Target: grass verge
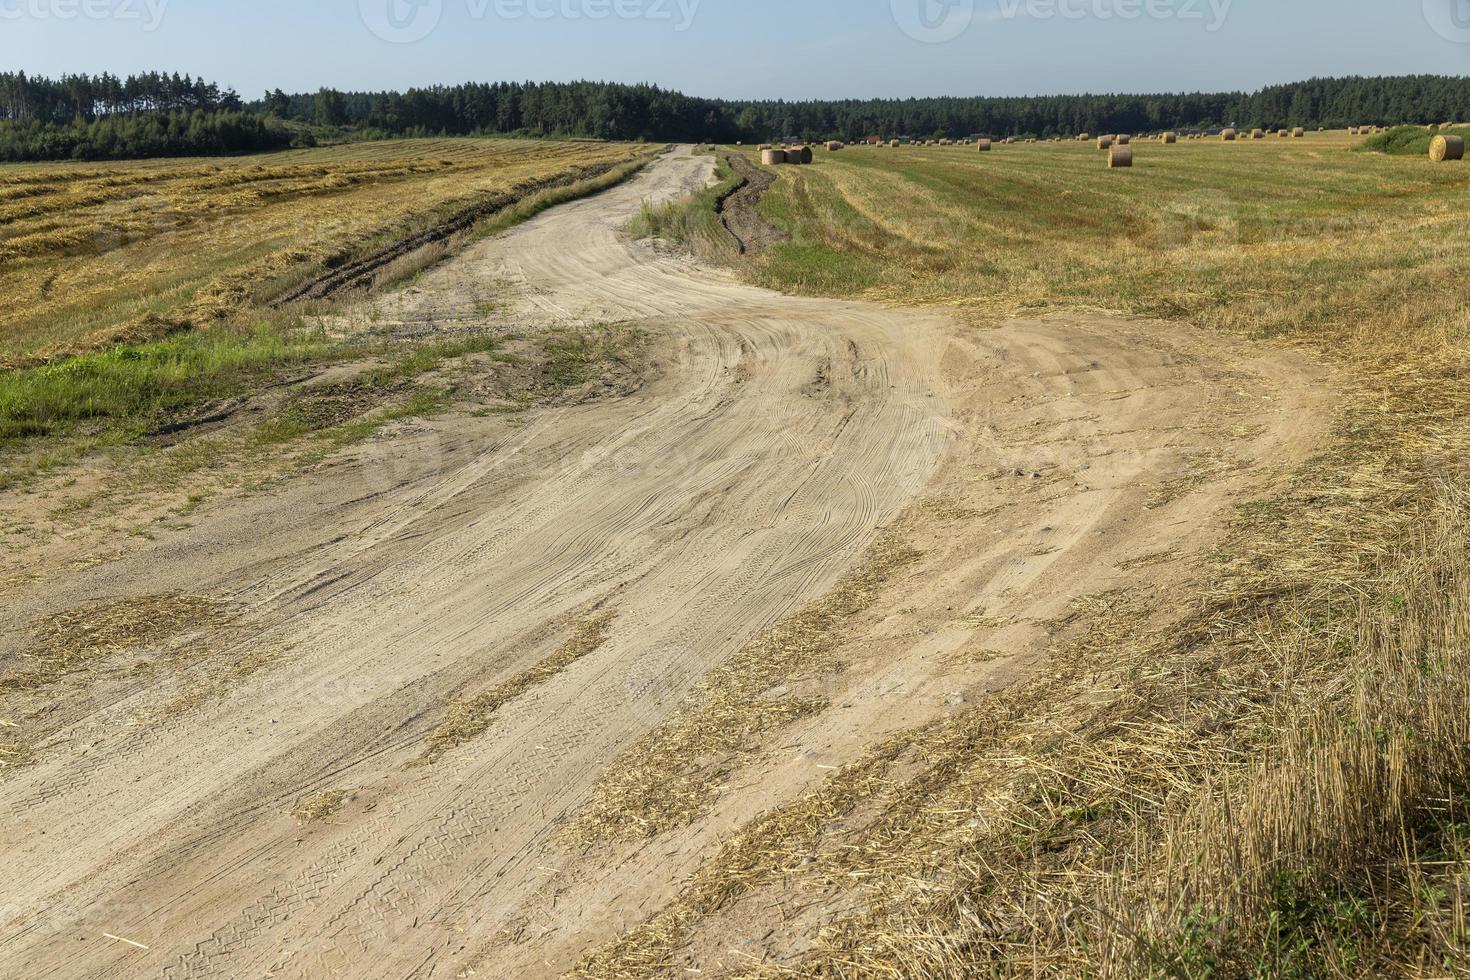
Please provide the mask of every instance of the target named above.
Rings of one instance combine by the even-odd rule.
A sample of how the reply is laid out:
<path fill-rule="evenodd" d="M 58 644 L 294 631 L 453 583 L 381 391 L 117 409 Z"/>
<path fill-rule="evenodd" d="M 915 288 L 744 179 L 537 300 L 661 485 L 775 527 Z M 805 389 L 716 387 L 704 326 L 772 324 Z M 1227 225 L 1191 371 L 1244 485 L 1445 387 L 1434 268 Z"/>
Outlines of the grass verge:
<path fill-rule="evenodd" d="M 695 193 L 657 205 L 648 200 L 643 203 L 638 214 L 629 220 L 627 231 L 635 239 L 657 239 L 675 244 L 708 261 L 729 261 L 738 255 L 738 248 L 722 224 L 717 203 L 741 185 L 742 180 L 721 158 L 717 163 L 717 183 Z"/>

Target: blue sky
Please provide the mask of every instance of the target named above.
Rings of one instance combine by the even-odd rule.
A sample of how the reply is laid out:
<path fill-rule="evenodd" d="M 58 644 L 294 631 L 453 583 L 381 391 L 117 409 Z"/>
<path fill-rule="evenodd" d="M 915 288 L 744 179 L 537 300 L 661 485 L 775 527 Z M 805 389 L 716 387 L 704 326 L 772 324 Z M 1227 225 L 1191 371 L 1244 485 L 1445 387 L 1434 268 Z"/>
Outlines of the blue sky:
<path fill-rule="evenodd" d="M 269 84 L 291 90 L 381 88 L 474 80 L 591 78 L 658 83 L 694 94 L 738 98 L 803 98 L 1236 89 L 1324 74 L 1470 73 L 1470 0 L 314 0 L 0 0 L 0 68 L 46 73 L 166 69 L 206 76 L 254 98 Z"/>

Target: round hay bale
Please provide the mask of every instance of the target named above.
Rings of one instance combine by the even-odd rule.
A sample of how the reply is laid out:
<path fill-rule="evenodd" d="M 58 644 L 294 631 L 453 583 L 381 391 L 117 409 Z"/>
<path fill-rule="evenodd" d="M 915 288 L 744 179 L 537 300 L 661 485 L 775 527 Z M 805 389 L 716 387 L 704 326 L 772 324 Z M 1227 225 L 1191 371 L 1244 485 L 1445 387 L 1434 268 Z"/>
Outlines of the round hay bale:
<path fill-rule="evenodd" d="M 1290 132 L 1286 129 L 1282 129 L 1277 132 L 1278 138 L 1290 138 Z"/>
<path fill-rule="evenodd" d="M 757 148 L 758 150 L 763 152 L 774 148 L 772 144 L 768 143 L 761 143 Z"/>
<path fill-rule="evenodd" d="M 1126 146 L 1131 143 L 1131 135 L 1127 134 L 1119 134 L 1116 138 L 1116 144 Z"/>
<path fill-rule="evenodd" d="M 1167 144 L 1173 144 L 1177 142 L 1177 134 L 1173 132 L 1166 132 L 1160 135 L 1160 142 Z"/>
<path fill-rule="evenodd" d="M 1131 146 L 1118 144 L 1109 148 L 1108 155 L 1108 165 L 1110 169 L 1131 167 L 1133 162 L 1133 152 Z"/>
<path fill-rule="evenodd" d="M 1080 134 L 1076 139 L 1080 142 L 1084 142 L 1088 141 L 1092 138 L 1090 134 L 1085 132 Z"/>
<path fill-rule="evenodd" d="M 1430 159 L 1435 162 L 1454 161 L 1463 160 L 1465 151 L 1465 143 L 1462 137 L 1454 135 L 1436 135 L 1431 142 L 1429 152 Z"/>
<path fill-rule="evenodd" d="M 1114 144 L 1114 138 L 1111 136 L 1100 136 L 1097 141 L 1097 147 L 1101 150 L 1109 150 Z"/>
<path fill-rule="evenodd" d="M 896 139 L 891 139 L 889 145 L 892 148 L 897 148 L 901 145 L 900 140 Z"/>
<path fill-rule="evenodd" d="M 1303 138 L 1305 135 L 1305 129 L 1302 127 L 1296 127 L 1292 129 L 1291 134 L 1292 138 Z"/>
<path fill-rule="evenodd" d="M 788 162 L 793 162 L 803 164 L 811 164 L 814 158 L 813 152 L 809 146 L 800 146 L 788 151 Z M 791 159 L 794 155 L 795 159 Z"/>
<path fill-rule="evenodd" d="M 785 164 L 787 161 L 787 154 L 785 150 L 769 149 L 762 150 L 761 161 L 763 165 L 771 166 Z"/>
<path fill-rule="evenodd" d="M 977 141 L 977 147 L 980 152 L 988 152 L 991 150 L 992 142 L 989 138 L 983 138 Z"/>
<path fill-rule="evenodd" d="M 1264 138 L 1264 134 L 1263 130 L 1259 128 L 1256 128 L 1251 131 L 1251 139 L 1260 139 Z"/>
<path fill-rule="evenodd" d="M 1227 128 L 1221 131 L 1221 140 L 1228 141 L 1235 141 L 1238 135 L 1236 130 L 1232 128 Z"/>

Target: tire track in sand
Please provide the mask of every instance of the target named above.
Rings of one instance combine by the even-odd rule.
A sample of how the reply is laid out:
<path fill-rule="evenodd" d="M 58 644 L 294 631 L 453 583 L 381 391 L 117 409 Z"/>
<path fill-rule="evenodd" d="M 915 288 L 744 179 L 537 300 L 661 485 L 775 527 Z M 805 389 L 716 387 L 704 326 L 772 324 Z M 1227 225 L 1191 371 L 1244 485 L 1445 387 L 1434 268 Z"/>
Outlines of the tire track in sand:
<path fill-rule="evenodd" d="M 792 299 L 750 288 L 626 241 L 619 228 L 645 197 L 670 197 L 709 178 L 709 160 L 674 156 L 624 188 L 553 211 L 435 271 L 412 301 L 454 307 L 468 278 L 524 281 L 526 306 L 582 322 L 644 320 L 666 351 L 660 379 L 628 399 L 546 412 L 518 436 L 510 473 L 476 443 L 477 420 L 456 419 L 401 441 L 403 480 L 385 491 L 362 495 L 363 473 L 336 467 L 270 501 L 244 500 L 116 571 L 120 588 L 180 574 L 169 558 L 209 543 L 209 560 L 189 570 L 194 587 L 235 592 L 295 648 L 289 667 L 253 678 L 227 696 L 148 735 L 98 723 L 4 787 L 17 807 L 1 861 L 23 914 L 0 933 L 0 971 L 63 976 L 401 976 L 452 961 L 467 929 L 482 937 L 510 926 L 561 855 L 552 831 L 585 801 L 603 764 L 667 714 L 690 688 L 756 633 L 823 592 L 926 484 L 950 438 L 938 368 L 939 321 L 861 306 Z M 483 663 L 485 687 L 545 655 L 527 636 L 609 592 L 620 619 L 602 649 L 500 712 L 490 733 L 431 767 L 406 767 L 434 719 L 412 715 L 461 691 Z M 357 793 L 335 822 L 304 830 L 281 813 L 289 801 L 334 785 Z M 839 378 L 817 397 L 808 389 L 820 364 L 842 363 L 854 346 L 883 368 Z M 144 943 L 147 951 L 101 938 L 102 930 Z M 398 698 L 409 713 L 382 737 Z M 57 852 L 47 838 L 81 842 Z"/>

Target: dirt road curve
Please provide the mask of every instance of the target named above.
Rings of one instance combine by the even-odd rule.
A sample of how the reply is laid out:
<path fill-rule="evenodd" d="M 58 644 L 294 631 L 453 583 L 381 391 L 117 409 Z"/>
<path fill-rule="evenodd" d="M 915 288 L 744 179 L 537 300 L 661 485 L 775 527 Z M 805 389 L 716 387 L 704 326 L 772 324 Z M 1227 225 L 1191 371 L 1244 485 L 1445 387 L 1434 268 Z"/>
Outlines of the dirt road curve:
<path fill-rule="evenodd" d="M 711 161 L 677 153 L 626 186 L 547 214 L 436 269 L 402 304 L 405 320 L 463 316 L 467 284 L 497 281 L 519 315 L 582 321 L 639 320 L 656 340 L 660 370 L 635 394 L 541 413 L 519 423 L 458 416 L 396 434 L 272 495 L 235 500 L 129 558 L 52 587 L 45 603 L 179 590 L 234 596 L 248 627 L 231 644 L 278 653 L 278 660 L 189 711 L 153 716 L 146 680 L 87 706 L 44 744 L 37 764 L 0 783 L 0 975 L 22 977 L 433 977 L 553 975 L 659 906 L 744 813 L 788 798 L 882 732 L 945 710 L 944 692 L 959 683 L 994 683 L 1035 656 L 1043 617 L 1118 579 L 1124 560 L 1205 541 L 1223 506 L 1306 451 L 1313 437 L 1300 418 L 1320 403 L 1309 370 L 1206 339 L 1107 320 L 1041 320 L 981 333 L 928 314 L 777 296 L 628 241 L 618 229 L 644 198 L 666 198 L 709 180 Z M 801 729 L 703 824 L 651 844 L 586 855 L 566 851 L 554 835 L 590 796 L 601 769 L 752 636 L 827 591 L 886 527 L 921 501 L 962 501 L 978 516 L 924 544 L 935 560 L 869 632 L 884 652 L 880 672 L 846 678 L 832 714 Z M 416 764 L 450 701 L 502 685 L 560 650 L 580 623 L 613 613 L 606 643 L 504 703 L 485 734 L 428 765 Z M 978 630 L 1012 659 L 960 682 L 937 666 L 939 655 L 974 642 Z M 305 827 L 286 812 L 304 798 L 335 789 L 352 794 L 336 815 Z M 893 623 L 933 607 L 953 610 L 950 624 L 915 635 Z M 999 600 L 1016 612 L 1007 626 L 981 623 Z M 984 517 L 977 500 L 1015 509 Z"/>

